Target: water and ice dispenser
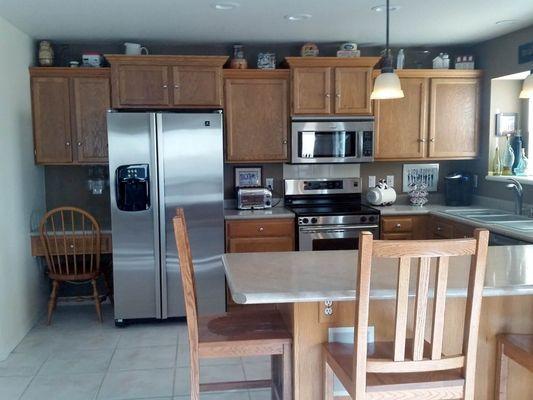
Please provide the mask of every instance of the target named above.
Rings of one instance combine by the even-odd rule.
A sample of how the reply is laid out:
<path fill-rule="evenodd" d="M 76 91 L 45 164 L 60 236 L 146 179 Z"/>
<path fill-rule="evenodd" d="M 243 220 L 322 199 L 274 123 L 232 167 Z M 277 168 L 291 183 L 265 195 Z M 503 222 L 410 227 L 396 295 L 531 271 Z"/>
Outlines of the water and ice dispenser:
<path fill-rule="evenodd" d="M 127 165 L 119 166 L 116 171 L 116 198 L 117 206 L 119 210 L 131 212 L 148 210 L 151 204 L 150 199 L 150 189 L 149 164 L 136 164 L 134 165 Z"/>

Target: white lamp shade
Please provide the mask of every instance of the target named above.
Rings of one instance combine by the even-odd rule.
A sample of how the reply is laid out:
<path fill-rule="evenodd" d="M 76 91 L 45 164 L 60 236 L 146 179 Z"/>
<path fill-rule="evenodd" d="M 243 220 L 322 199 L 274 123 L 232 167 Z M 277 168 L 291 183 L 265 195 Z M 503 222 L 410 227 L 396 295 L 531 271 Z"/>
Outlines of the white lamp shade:
<path fill-rule="evenodd" d="M 529 98 L 529 99 L 533 98 L 533 74 L 530 74 L 523 82 L 522 90 L 520 93 L 519 98 L 525 99 Z"/>
<path fill-rule="evenodd" d="M 371 95 L 371 100 L 393 99 L 402 98 L 404 97 L 404 93 L 402 89 L 399 77 L 393 72 L 383 72 L 376 78 L 373 91 Z"/>

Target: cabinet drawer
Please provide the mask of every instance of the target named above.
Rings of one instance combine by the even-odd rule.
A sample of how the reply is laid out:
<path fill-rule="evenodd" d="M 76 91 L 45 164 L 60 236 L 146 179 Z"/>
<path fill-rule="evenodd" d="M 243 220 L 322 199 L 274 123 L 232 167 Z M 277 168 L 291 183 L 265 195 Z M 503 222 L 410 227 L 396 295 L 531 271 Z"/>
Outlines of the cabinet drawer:
<path fill-rule="evenodd" d="M 267 237 L 261 238 L 257 237 L 243 238 L 230 238 L 228 241 L 228 247 L 227 251 L 230 253 L 266 252 L 275 252 L 294 251 L 294 241 L 292 236 L 286 236 L 284 237 Z"/>
<path fill-rule="evenodd" d="M 412 217 L 382 217 L 382 233 L 401 233 L 412 232 L 413 228 L 413 221 Z"/>
<path fill-rule="evenodd" d="M 262 219 L 257 220 L 239 221 L 226 221 L 226 234 L 228 238 L 243 237 L 269 237 L 276 236 L 280 237 L 287 236 L 293 236 L 295 228 L 293 219 L 278 219 L 276 220 Z"/>
<path fill-rule="evenodd" d="M 448 222 L 439 218 L 433 218 L 431 221 L 431 228 L 432 236 L 436 238 L 442 238 L 449 239 L 454 238 L 454 229 L 453 222 Z"/>
<path fill-rule="evenodd" d="M 413 234 L 411 233 L 385 233 L 381 235 L 381 239 L 384 240 L 412 240 L 413 238 Z"/>

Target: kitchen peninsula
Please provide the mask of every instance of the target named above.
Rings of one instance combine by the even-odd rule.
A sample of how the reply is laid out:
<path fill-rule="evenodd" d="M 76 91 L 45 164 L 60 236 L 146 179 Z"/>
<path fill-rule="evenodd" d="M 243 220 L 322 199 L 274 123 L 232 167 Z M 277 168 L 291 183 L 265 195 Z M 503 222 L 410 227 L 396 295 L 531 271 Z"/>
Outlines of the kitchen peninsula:
<path fill-rule="evenodd" d="M 322 377 L 321 344 L 327 341 L 329 327 L 353 326 L 357 251 L 325 251 L 318 252 L 252 253 L 224 254 L 224 263 L 227 281 L 234 301 L 241 304 L 277 303 L 294 338 L 294 400 L 317 400 L 322 398 Z M 533 245 L 489 247 L 489 251 L 483 301 L 482 305 L 476 380 L 476 399 L 493 400 L 495 356 L 495 335 L 506 331 L 527 333 L 533 331 L 533 276 L 528 270 L 528 265 L 533 259 Z M 393 333 L 394 300 L 397 265 L 394 260 L 379 260 L 373 271 L 369 323 L 375 327 L 375 341 L 391 340 Z M 456 343 L 459 336 L 453 332 L 462 331 L 469 257 L 461 257 L 451 261 L 445 327 L 444 353 L 454 353 L 462 343 Z M 523 371 L 511 365 L 509 398 L 519 398 L 525 393 L 532 393 L 533 383 Z M 411 279 L 410 289 L 414 296 L 415 280 Z M 521 394 L 513 397 L 513 393 Z"/>

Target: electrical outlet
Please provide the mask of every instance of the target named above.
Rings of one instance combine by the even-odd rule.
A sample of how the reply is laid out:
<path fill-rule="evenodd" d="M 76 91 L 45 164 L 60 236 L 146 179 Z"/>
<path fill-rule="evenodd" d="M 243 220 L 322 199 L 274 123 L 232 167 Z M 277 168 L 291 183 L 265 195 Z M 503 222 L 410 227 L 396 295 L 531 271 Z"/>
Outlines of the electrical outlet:
<path fill-rule="evenodd" d="M 274 187 L 274 178 L 273 178 L 270 177 L 265 179 L 267 189 L 273 191 Z"/>
<path fill-rule="evenodd" d="M 386 180 L 387 185 L 392 188 L 393 186 L 394 188 L 394 175 L 387 175 Z"/>
<path fill-rule="evenodd" d="M 376 176 L 369 176 L 368 179 L 368 187 L 370 188 L 374 188 L 376 185 Z"/>

